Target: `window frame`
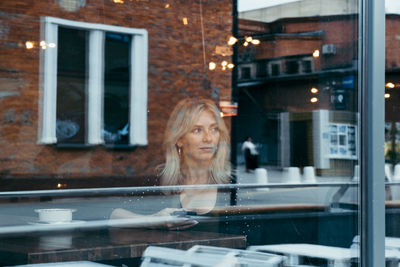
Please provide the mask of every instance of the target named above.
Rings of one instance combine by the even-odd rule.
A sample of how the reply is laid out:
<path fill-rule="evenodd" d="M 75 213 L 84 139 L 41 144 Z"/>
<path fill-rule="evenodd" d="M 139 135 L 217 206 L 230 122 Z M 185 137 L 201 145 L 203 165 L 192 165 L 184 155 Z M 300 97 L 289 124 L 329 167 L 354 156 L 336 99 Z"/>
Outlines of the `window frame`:
<path fill-rule="evenodd" d="M 360 7 L 359 34 L 359 82 L 358 86 L 359 94 L 359 110 L 361 121 L 359 138 L 361 142 L 360 151 L 360 199 L 359 226 L 361 239 L 360 248 L 360 266 L 371 267 L 385 265 L 385 200 L 384 161 L 384 137 L 385 115 L 384 87 L 385 81 L 385 1 L 377 0 L 359 0 Z"/>
<path fill-rule="evenodd" d="M 57 68 L 58 27 L 61 26 L 89 31 L 88 58 L 88 87 L 87 107 L 86 109 L 88 121 L 87 126 L 86 141 L 84 145 L 96 145 L 105 144 L 102 132 L 103 128 L 104 84 L 104 55 L 105 33 L 110 32 L 132 35 L 131 50 L 130 87 L 129 134 L 129 146 L 144 146 L 148 145 L 147 130 L 148 66 L 148 35 L 147 30 L 117 26 L 76 21 L 52 17 L 41 17 L 41 40 L 44 40 L 41 51 L 40 66 L 41 71 L 39 82 L 40 93 L 39 112 L 39 119 L 38 144 L 57 144 L 56 132 Z M 50 46 L 47 44 L 55 44 Z"/>

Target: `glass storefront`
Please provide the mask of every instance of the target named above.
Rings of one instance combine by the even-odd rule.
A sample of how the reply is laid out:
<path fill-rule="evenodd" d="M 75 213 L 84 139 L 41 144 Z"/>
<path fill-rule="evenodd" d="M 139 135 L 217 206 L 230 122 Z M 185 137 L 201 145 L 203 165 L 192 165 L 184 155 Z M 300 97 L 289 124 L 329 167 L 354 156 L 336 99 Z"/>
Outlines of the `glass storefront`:
<path fill-rule="evenodd" d="M 385 165 L 385 181 L 386 185 L 385 190 L 385 225 L 385 249 L 396 249 L 398 236 L 397 217 L 398 205 L 400 197 L 398 194 L 400 187 L 399 188 L 398 177 L 400 168 L 399 161 L 399 125 L 396 105 L 398 97 L 398 75 L 396 71 L 398 63 L 396 50 L 398 46 L 397 41 L 398 30 L 397 25 L 400 20 L 398 7 L 389 2 L 388 0 L 385 17 L 386 27 L 386 39 L 385 70 L 385 127 L 384 131 L 385 139 L 384 151 Z M 392 4 L 390 9 L 388 4 Z"/>
<path fill-rule="evenodd" d="M 396 27 L 399 13 L 387 5 L 386 28 L 386 52 L 385 121 L 376 122 L 373 114 L 383 115 L 383 104 L 369 97 L 379 95 L 379 65 L 369 58 L 375 56 L 380 47 L 368 39 L 379 31 L 380 5 L 377 0 L 279 0 L 275 1 L 211 0 L 181 1 L 116 0 L 88 1 L 83 0 L 27 1 L 2 0 L 0 4 L 0 126 L 2 134 L 0 160 L 0 266 L 52 266 L 64 263 L 68 266 L 375 266 L 385 258 L 388 266 L 399 265 L 396 222 L 400 188 L 399 142 L 400 120 L 396 119 L 397 57 Z M 386 193 L 386 250 L 377 248 L 385 236 L 375 229 L 385 225 L 385 217 L 377 223 L 371 219 L 385 209 L 382 200 Z M 380 156 L 379 143 L 385 130 L 385 162 L 370 160 Z M 372 130 L 382 125 L 382 136 Z"/>

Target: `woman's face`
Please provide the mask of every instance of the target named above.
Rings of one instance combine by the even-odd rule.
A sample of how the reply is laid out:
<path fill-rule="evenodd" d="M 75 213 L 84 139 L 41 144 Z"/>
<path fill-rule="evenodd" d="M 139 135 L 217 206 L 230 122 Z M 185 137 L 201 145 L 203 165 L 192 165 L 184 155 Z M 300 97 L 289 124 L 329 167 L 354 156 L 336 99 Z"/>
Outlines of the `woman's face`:
<path fill-rule="evenodd" d="M 200 163 L 209 162 L 213 157 L 217 149 L 220 137 L 220 133 L 218 127 L 215 117 L 210 111 L 203 111 L 197 120 L 194 125 L 176 144 L 181 148 L 183 158 L 187 164 L 194 163 Z"/>

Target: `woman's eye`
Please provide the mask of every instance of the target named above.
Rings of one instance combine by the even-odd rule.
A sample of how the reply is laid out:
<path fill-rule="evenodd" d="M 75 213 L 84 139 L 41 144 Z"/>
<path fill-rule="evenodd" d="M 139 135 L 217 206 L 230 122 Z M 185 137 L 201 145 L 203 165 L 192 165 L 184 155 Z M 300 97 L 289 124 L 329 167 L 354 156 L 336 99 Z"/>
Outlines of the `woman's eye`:
<path fill-rule="evenodd" d="M 191 131 L 194 133 L 200 133 L 201 129 L 200 128 L 196 128 Z"/>
<path fill-rule="evenodd" d="M 212 129 L 213 132 L 218 132 L 219 130 L 219 128 L 217 127 L 213 128 Z"/>

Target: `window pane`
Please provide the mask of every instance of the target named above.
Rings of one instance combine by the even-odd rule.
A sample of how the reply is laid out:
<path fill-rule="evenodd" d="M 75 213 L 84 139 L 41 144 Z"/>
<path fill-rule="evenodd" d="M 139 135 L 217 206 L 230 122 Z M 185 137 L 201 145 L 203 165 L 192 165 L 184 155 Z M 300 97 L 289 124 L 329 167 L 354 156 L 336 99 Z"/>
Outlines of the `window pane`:
<path fill-rule="evenodd" d="M 104 138 L 106 143 L 115 144 L 129 144 L 129 120 L 130 96 L 129 92 L 130 88 L 130 60 L 131 38 L 132 36 L 114 33 L 106 33 L 105 48 L 104 102 Z"/>
<path fill-rule="evenodd" d="M 1 0 L 0 20 L 0 122 L 1 126 L 0 183 L 0 266 L 11 266 L 19 264 L 89 261 L 117 266 L 138 266 L 146 260 L 160 263 L 172 259 L 176 267 L 181 260 L 210 261 L 210 266 L 228 266 L 246 257 L 246 266 L 357 266 L 359 215 L 358 211 L 359 137 L 358 91 L 359 1 L 314 0 L 292 1 L 264 1 L 262 7 L 249 0 L 187 1 L 23 1 Z M 393 136 L 400 127 L 395 120 L 388 127 Z M 44 127 L 46 143 L 36 137 Z M 156 250 L 164 247 L 177 249 L 164 253 Z M 211 262 L 234 257 L 234 262 Z M 57 142 L 53 139 L 57 117 Z M 57 76 L 49 66 L 56 63 Z M 57 105 L 56 114 L 48 112 Z M 40 46 L 43 37 L 48 46 Z M 44 94 L 47 105 L 43 106 Z"/>
<path fill-rule="evenodd" d="M 240 189 L 237 193 L 237 205 L 253 204 L 288 208 L 288 216 L 299 216 L 282 219 L 282 209 L 276 214 L 279 221 L 276 225 L 267 219 L 269 232 L 248 233 L 248 242 L 267 246 L 269 252 L 285 251 L 285 255 L 294 255 L 304 249 L 304 255 L 292 263 L 326 266 L 329 260 L 317 252 L 325 251 L 345 257 L 352 247 L 357 249 L 357 242 L 352 241 L 358 234 L 358 157 L 359 149 L 358 126 L 358 34 L 358 1 L 348 1 L 347 9 L 343 9 L 338 1 L 282 1 L 278 4 L 265 4 L 269 7 L 247 10 L 239 14 L 237 46 L 238 52 L 238 72 L 237 89 L 238 109 L 237 124 L 233 126 L 236 133 L 232 141 L 236 146 L 237 176 L 239 184 L 256 183 L 257 189 Z M 316 208 L 326 207 L 326 211 L 295 211 L 294 207 L 312 205 Z M 243 69 L 256 69 L 255 75 L 249 70 L 245 76 Z M 277 187 L 267 189 L 270 183 L 276 183 Z M 344 266 L 351 266 L 349 258 Z M 331 229 L 341 229 L 339 236 L 337 231 Z M 258 239 L 257 234 L 263 236 Z"/>
<path fill-rule="evenodd" d="M 58 33 L 57 74 L 57 111 L 56 134 L 58 143 L 75 144 L 85 144 L 86 138 L 86 106 L 87 84 L 87 35 L 87 31 L 63 27 L 59 27 Z"/>
<path fill-rule="evenodd" d="M 399 214 L 400 188 L 400 118 L 399 114 L 400 88 L 400 75 L 397 70 L 400 65 L 398 57 L 398 43 L 400 31 L 398 28 L 400 21 L 398 4 L 392 1 L 386 0 L 386 16 L 385 20 L 386 30 L 386 38 L 385 91 L 385 163 L 386 201 L 386 249 L 398 249 L 398 242 L 400 235 L 400 229 L 398 223 Z"/>

